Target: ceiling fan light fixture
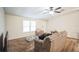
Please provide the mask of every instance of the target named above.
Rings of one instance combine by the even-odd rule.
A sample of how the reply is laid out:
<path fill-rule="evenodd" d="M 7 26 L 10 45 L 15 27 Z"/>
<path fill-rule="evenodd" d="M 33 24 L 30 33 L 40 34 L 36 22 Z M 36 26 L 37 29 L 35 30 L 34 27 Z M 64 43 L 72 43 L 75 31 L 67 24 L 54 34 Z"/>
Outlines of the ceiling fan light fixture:
<path fill-rule="evenodd" d="M 55 13 L 52 11 L 50 11 L 49 14 L 53 15 Z"/>

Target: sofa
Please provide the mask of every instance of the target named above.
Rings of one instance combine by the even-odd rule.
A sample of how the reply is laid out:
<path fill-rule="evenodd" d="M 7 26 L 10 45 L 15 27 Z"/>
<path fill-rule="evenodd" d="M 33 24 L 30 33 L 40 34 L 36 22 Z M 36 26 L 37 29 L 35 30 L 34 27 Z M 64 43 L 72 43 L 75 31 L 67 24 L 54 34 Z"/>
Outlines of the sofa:
<path fill-rule="evenodd" d="M 61 31 L 63 32 L 60 32 L 56 33 L 58 32 L 51 34 L 53 35 L 51 35 L 47 37 L 43 40 L 38 39 L 40 40 L 34 40 L 34 48 L 35 46 L 34 51 L 39 52 L 68 52 L 75 51 L 75 47 L 77 46 L 77 41 L 72 39 L 68 39 L 67 34 L 67 32 L 65 31 Z"/>

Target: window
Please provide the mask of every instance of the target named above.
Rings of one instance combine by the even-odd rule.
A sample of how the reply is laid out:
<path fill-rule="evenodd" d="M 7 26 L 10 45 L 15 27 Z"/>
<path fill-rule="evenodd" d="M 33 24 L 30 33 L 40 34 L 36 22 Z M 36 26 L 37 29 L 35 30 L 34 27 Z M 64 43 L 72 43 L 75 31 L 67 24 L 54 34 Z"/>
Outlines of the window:
<path fill-rule="evenodd" d="M 37 30 L 36 29 L 36 22 L 31 20 L 23 20 L 23 32 L 29 32 Z"/>

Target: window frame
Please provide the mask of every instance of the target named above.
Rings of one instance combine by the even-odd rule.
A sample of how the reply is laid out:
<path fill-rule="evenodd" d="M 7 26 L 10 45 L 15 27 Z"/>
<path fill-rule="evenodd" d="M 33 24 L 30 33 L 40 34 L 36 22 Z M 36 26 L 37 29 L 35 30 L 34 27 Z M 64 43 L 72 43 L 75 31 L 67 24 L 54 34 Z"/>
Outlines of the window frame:
<path fill-rule="evenodd" d="M 34 32 L 36 29 L 36 21 L 32 20 L 23 20 L 23 25 L 22 23 L 23 28 L 22 29 L 23 33 L 28 32 Z M 29 27 L 28 25 L 29 31 L 24 31 L 24 27 L 27 27 L 25 26 L 24 25 L 24 21 L 29 21 Z M 35 26 L 32 26 L 32 22 L 31 24 L 32 21 L 35 22 Z M 30 29 L 33 27 L 35 27 L 35 30 Z"/>

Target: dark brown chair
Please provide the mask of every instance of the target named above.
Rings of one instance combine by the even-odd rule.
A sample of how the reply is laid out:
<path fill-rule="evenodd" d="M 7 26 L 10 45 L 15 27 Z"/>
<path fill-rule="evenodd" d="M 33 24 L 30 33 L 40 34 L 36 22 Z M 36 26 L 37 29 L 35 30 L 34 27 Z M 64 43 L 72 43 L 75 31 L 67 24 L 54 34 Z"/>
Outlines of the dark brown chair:
<path fill-rule="evenodd" d="M 50 38 L 48 37 L 46 38 L 45 39 L 43 45 L 43 51 L 46 52 L 50 52 L 51 44 Z"/>
<path fill-rule="evenodd" d="M 42 50 L 43 40 L 39 40 L 41 39 L 37 40 L 34 40 L 34 51 L 37 52 L 42 52 Z"/>
<path fill-rule="evenodd" d="M 7 44 L 8 32 L 6 32 L 4 40 L 4 46 L 3 51 L 6 52 L 7 52 Z"/>
<path fill-rule="evenodd" d="M 0 52 L 4 51 L 3 50 L 3 32 L 0 37 Z"/>
<path fill-rule="evenodd" d="M 49 52 L 50 50 L 51 42 L 49 38 L 45 38 L 45 40 L 40 40 L 42 39 L 36 40 L 34 40 L 34 45 L 35 43 L 34 47 L 35 45 L 34 50 L 36 52 Z"/>

